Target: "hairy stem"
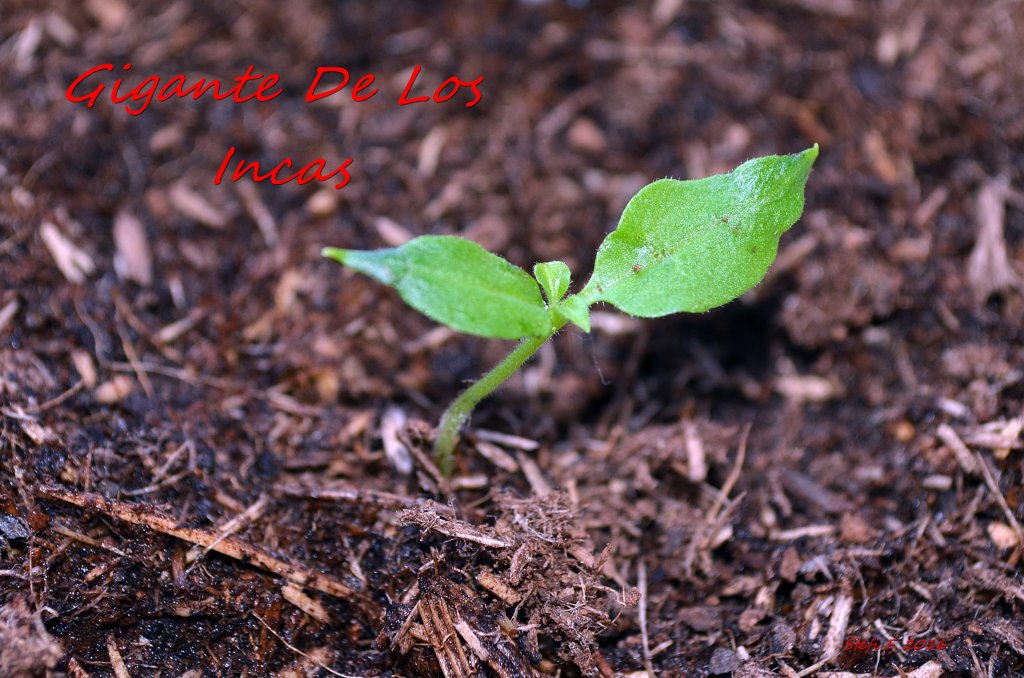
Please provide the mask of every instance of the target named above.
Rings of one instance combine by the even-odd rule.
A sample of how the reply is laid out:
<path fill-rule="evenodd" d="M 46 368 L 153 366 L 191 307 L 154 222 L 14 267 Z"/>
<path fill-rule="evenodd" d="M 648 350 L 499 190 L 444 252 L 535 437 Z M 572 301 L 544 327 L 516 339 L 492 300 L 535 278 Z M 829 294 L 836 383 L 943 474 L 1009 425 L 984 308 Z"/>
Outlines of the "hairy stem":
<path fill-rule="evenodd" d="M 459 433 L 477 404 L 492 393 L 510 377 L 545 343 L 559 330 L 565 325 L 566 321 L 556 321 L 549 333 L 540 336 L 524 338 L 504 359 L 455 399 L 442 416 L 439 424 L 434 446 L 434 454 L 439 467 L 445 476 L 450 476 L 453 469 L 454 450 L 459 438 Z"/>

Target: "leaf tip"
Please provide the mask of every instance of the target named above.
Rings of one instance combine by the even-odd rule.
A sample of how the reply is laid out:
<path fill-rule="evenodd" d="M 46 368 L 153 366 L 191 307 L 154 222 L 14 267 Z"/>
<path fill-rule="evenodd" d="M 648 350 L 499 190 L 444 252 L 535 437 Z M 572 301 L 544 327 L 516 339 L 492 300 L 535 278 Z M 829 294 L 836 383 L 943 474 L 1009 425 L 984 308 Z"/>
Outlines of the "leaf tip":
<path fill-rule="evenodd" d="M 819 144 L 814 142 L 813 146 L 799 153 L 795 154 L 798 163 L 808 174 L 819 155 Z"/>
<path fill-rule="evenodd" d="M 321 256 L 334 260 L 340 263 L 345 263 L 346 257 L 347 259 L 348 250 L 334 247 L 324 247 L 321 251 Z"/>

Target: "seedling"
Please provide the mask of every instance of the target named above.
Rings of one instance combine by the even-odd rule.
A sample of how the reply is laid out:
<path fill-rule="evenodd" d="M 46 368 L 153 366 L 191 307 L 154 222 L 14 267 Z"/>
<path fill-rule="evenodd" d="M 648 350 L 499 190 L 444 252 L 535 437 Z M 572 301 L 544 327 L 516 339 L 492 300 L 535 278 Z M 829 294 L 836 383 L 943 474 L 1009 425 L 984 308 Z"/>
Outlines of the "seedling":
<path fill-rule="evenodd" d="M 535 264 L 532 275 L 471 241 L 453 236 L 420 236 L 396 248 L 367 251 L 325 248 L 322 254 L 392 287 L 411 307 L 456 330 L 484 337 L 520 340 L 508 356 L 460 395 L 442 415 L 435 441 L 434 454 L 443 473 L 450 474 L 459 433 L 477 404 L 500 386 L 557 332 L 570 323 L 590 332 L 589 307 L 603 301 L 634 317 L 658 317 L 680 312 L 700 313 L 733 300 L 760 282 L 775 259 L 780 236 L 796 222 L 804 209 L 804 187 L 818 151 L 817 145 L 801 153 L 752 159 L 729 173 L 696 180 L 659 179 L 643 188 L 628 202 L 617 227 L 598 248 L 593 274 L 579 293 L 566 296 L 572 279 L 568 266 L 560 261 Z"/>

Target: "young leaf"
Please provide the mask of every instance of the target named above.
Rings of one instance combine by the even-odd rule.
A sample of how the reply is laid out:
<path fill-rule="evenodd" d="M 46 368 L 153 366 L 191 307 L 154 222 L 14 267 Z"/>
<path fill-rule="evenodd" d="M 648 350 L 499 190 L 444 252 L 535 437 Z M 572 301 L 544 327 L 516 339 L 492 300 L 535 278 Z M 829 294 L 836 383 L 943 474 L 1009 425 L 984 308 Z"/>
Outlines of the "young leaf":
<path fill-rule="evenodd" d="M 552 326 L 537 283 L 527 272 L 484 249 L 475 242 L 452 236 L 421 236 L 396 248 L 366 251 L 325 248 L 322 254 L 396 289 L 406 303 L 435 320 L 462 332 L 493 338 L 516 339 L 547 334 Z"/>
<path fill-rule="evenodd" d="M 678 312 L 702 312 L 735 299 L 758 283 L 775 259 L 779 238 L 801 215 L 804 205 L 804 186 L 818 151 L 817 145 L 801 153 L 784 156 L 770 156 L 750 160 L 730 173 L 689 181 L 663 179 L 644 187 L 627 205 L 616 230 L 609 234 L 598 250 L 594 273 L 579 295 L 588 303 L 604 301 L 633 316 L 656 317 Z"/>
<path fill-rule="evenodd" d="M 544 291 L 549 304 L 553 305 L 560 301 L 567 291 L 571 280 L 571 273 L 569 267 L 562 261 L 553 261 L 535 264 L 533 271 L 535 277 Z"/>
<path fill-rule="evenodd" d="M 554 309 L 556 315 L 578 326 L 585 332 L 590 333 L 590 325 L 589 304 L 582 299 L 579 295 L 573 295 L 561 301 Z"/>

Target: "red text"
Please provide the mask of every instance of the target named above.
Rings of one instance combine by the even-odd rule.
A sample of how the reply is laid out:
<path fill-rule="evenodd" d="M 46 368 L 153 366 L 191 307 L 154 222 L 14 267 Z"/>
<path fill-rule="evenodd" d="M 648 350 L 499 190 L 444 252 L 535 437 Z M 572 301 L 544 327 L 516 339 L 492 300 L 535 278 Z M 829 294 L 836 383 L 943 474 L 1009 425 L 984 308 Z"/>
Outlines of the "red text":
<path fill-rule="evenodd" d="M 293 162 L 291 158 L 285 158 L 271 170 L 261 174 L 261 167 L 259 162 L 239 160 L 231 176 L 232 181 L 236 182 L 251 172 L 253 181 L 259 182 L 269 179 L 272 184 L 279 185 L 295 180 L 300 185 L 315 181 L 325 181 L 337 175 L 341 176 L 342 180 L 334 184 L 334 188 L 339 189 L 348 184 L 351 178 L 347 168 L 353 162 L 353 158 L 348 158 L 340 165 L 329 173 L 323 174 L 328 162 L 320 157 L 290 175 L 288 171 L 293 169 Z M 214 179 L 214 184 L 219 185 L 223 178 L 236 151 L 235 147 L 231 147 L 226 154 Z"/>
<path fill-rule="evenodd" d="M 124 84 L 121 78 L 116 79 L 110 89 L 110 100 L 115 104 L 125 103 L 125 111 L 136 117 L 146 111 L 153 99 L 162 102 L 172 98 L 185 98 L 190 96 L 196 101 L 208 93 L 216 100 L 231 99 L 240 104 L 254 99 L 261 102 L 269 101 L 281 94 L 282 90 L 271 91 L 281 80 L 277 74 L 254 73 L 254 66 L 249 65 L 244 74 L 233 79 L 230 87 L 216 79 L 198 78 L 190 84 L 185 74 L 174 75 L 165 81 L 159 76 L 151 74 L 122 95 L 121 88 Z M 91 108 L 107 88 L 102 82 L 97 82 L 89 88 L 83 85 L 99 73 L 114 70 L 114 65 L 110 63 L 96 66 L 84 72 L 73 81 L 66 91 L 66 100 L 75 103 L 84 103 Z M 247 95 L 245 91 L 248 84 L 259 81 Z M 128 63 L 121 68 L 127 72 L 133 66 Z"/>
<path fill-rule="evenodd" d="M 483 75 L 471 81 L 466 81 L 454 76 L 445 80 L 433 93 L 433 101 L 437 103 L 443 103 L 453 98 L 464 87 L 470 88 L 473 97 L 464 105 L 468 108 L 474 106 L 482 99 L 479 86 L 484 80 Z M 424 95 L 410 98 L 409 95 L 421 71 L 421 67 L 416 65 L 398 101 L 399 105 L 405 105 L 429 101 L 432 98 Z"/>
<path fill-rule="evenodd" d="M 892 651 L 900 649 L 906 652 L 935 651 L 947 649 L 948 645 L 946 641 L 932 638 L 910 638 L 904 642 L 893 638 L 885 640 L 874 638 L 867 638 L 851 637 L 846 640 L 843 650 L 845 652 L 863 652 Z"/>

